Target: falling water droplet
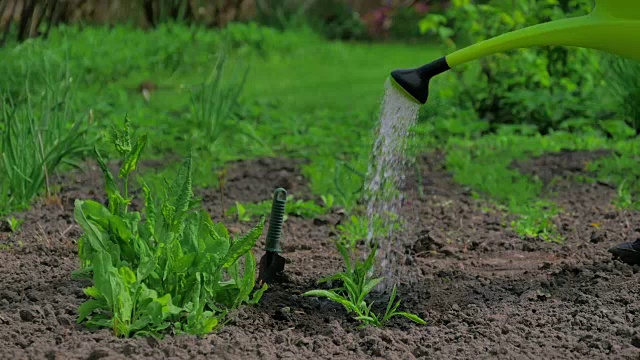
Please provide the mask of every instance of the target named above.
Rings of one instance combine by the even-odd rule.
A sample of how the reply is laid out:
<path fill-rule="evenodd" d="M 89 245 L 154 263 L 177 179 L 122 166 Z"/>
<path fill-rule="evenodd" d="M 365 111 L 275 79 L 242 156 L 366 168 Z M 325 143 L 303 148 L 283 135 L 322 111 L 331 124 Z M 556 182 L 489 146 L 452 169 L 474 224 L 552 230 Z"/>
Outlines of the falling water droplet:
<path fill-rule="evenodd" d="M 405 262 L 404 249 L 406 244 L 397 243 L 402 239 L 393 239 L 392 232 L 394 227 L 399 221 L 399 212 L 403 198 L 400 190 L 404 184 L 407 161 L 405 154 L 411 128 L 416 122 L 420 105 L 410 99 L 388 81 L 385 85 L 385 94 L 381 104 L 380 119 L 377 129 L 377 137 L 374 143 L 372 158 L 369 166 L 366 187 L 368 199 L 367 214 L 369 223 L 368 244 L 377 243 L 378 247 L 378 253 L 382 274 L 385 278 L 381 285 L 381 289 L 390 289 L 399 279 L 400 271 Z M 376 228 L 386 229 L 384 234 L 376 234 Z"/>

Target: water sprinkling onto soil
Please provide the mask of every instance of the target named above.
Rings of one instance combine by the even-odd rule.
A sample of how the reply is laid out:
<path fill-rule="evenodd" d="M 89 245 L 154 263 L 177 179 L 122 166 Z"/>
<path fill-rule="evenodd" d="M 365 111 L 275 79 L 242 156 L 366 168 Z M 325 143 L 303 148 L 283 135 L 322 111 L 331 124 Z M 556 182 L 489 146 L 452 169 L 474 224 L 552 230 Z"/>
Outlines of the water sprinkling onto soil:
<path fill-rule="evenodd" d="M 366 188 L 368 197 L 367 214 L 369 223 L 368 244 L 377 243 L 378 247 L 378 253 L 382 274 L 385 278 L 381 285 L 381 290 L 387 290 L 397 283 L 405 263 L 405 245 L 402 240 L 392 237 L 393 227 L 399 224 L 399 212 L 403 198 L 400 190 L 404 184 L 407 161 L 405 153 L 410 130 L 416 121 L 420 105 L 414 102 L 394 86 L 388 80 L 385 85 L 385 94 L 381 105 L 379 122 L 368 172 Z M 385 229 L 382 233 L 378 229 Z"/>

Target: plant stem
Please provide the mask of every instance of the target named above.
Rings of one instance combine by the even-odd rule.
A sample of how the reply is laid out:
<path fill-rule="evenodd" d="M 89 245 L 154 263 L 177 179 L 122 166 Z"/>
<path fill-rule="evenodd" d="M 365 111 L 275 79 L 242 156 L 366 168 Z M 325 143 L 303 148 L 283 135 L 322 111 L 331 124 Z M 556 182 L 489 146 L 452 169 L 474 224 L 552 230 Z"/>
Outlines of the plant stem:
<path fill-rule="evenodd" d="M 127 175 L 124 180 L 124 197 L 125 201 L 124 206 L 124 213 L 126 214 L 128 209 L 129 193 L 129 179 L 128 175 Z"/>
<path fill-rule="evenodd" d="M 224 180 L 225 174 L 223 173 L 219 173 L 219 191 L 221 203 L 221 217 L 224 218 L 225 212 L 224 189 L 224 184 L 225 178 Z"/>

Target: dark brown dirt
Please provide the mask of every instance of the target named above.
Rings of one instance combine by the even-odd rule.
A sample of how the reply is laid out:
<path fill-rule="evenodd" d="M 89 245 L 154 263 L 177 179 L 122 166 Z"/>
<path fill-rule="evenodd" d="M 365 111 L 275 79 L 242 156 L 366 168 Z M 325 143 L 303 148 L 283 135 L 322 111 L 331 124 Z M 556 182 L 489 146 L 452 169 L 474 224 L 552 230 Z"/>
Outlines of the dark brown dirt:
<path fill-rule="evenodd" d="M 74 359 L 209 358 L 232 359 L 376 358 L 401 359 L 425 358 L 640 359 L 640 269 L 611 260 L 606 248 L 619 242 L 633 240 L 640 236 L 640 213 L 613 209 L 611 201 L 616 192 L 608 186 L 575 182 L 569 178 L 582 172 L 581 160 L 593 158 L 593 153 L 560 153 L 515 165 L 524 172 L 548 179 L 550 193 L 563 209 L 556 222 L 567 241 L 561 245 L 519 239 L 506 225 L 508 219 L 473 198 L 453 183 L 441 165 L 439 154 L 422 157 L 424 199 L 418 196 L 415 178 L 408 181 L 409 200 L 403 209 L 407 225 L 402 234 L 413 243 L 406 251 L 412 254 L 417 281 L 399 286 L 405 309 L 418 313 L 430 323 L 423 327 L 404 320 L 394 320 L 391 327 L 359 329 L 340 306 L 318 299 L 300 297 L 301 293 L 313 287 L 316 278 L 340 270 L 341 263 L 331 243 L 332 225 L 340 220 L 339 215 L 331 215 L 321 221 L 291 218 L 285 223 L 284 254 L 289 260 L 287 282 L 272 286 L 259 306 L 242 308 L 233 314 L 231 322 L 219 332 L 201 339 L 185 336 L 154 339 L 115 339 L 108 330 L 90 331 L 75 323 L 76 308 L 85 298 L 82 289 L 88 283 L 71 279 L 71 272 L 77 268 L 76 241 L 80 233 L 71 216 L 75 198 L 102 199 L 102 180 L 94 167 L 62 178 L 60 203 L 42 203 L 17 216 L 26 220 L 20 234 L 0 233 L 0 359 Z M 276 186 L 286 186 L 294 196 L 311 197 L 294 161 L 266 160 L 234 164 L 224 194 L 229 201 L 255 201 L 268 199 Z M 201 192 L 205 206 L 215 214 L 220 196 L 214 191 Z M 243 230 L 248 224 L 229 224 L 232 229 Z M 263 176 L 268 169 L 276 170 L 270 179 Z M 551 180 L 558 175 L 568 179 Z"/>

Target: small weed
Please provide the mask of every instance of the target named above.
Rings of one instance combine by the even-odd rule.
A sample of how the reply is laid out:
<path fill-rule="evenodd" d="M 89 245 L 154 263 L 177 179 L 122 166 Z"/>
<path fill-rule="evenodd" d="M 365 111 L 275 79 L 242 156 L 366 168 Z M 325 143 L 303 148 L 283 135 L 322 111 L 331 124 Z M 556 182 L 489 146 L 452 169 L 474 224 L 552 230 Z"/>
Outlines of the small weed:
<path fill-rule="evenodd" d="M 13 243 L 1 243 L 0 246 L 0 252 L 6 252 L 14 250 L 17 248 L 23 248 L 25 244 L 24 243 L 22 240 L 18 240 L 17 242 Z"/>
<path fill-rule="evenodd" d="M 24 221 L 23 219 L 18 219 L 13 216 L 6 218 L 6 221 L 9 227 L 9 230 L 13 233 L 14 233 L 18 232 L 22 225 Z"/>
<path fill-rule="evenodd" d="M 596 173 L 597 179 L 603 182 L 617 186 L 617 195 L 613 202 L 616 207 L 624 209 L 640 209 L 640 171 L 638 164 L 640 157 L 634 140 L 630 140 L 618 143 L 618 153 L 595 161 L 589 164 L 588 169 Z"/>
<path fill-rule="evenodd" d="M 331 210 L 331 206 L 333 203 L 333 197 L 330 195 L 322 197 L 323 203 L 324 204 L 320 205 L 312 201 L 304 201 L 300 199 L 293 201 L 293 199 L 289 199 L 287 202 L 287 206 L 286 210 L 287 214 L 291 214 L 299 217 L 306 218 L 314 218 L 327 213 Z"/>
<path fill-rule="evenodd" d="M 623 180 L 621 184 L 617 187 L 617 196 L 614 200 L 614 205 L 619 208 L 626 209 L 634 207 L 634 200 L 632 195 L 631 190 L 627 184 L 627 180 Z"/>
<path fill-rule="evenodd" d="M 332 209 L 333 208 L 335 203 L 335 199 L 333 195 L 329 194 L 327 195 L 321 195 L 321 199 L 323 203 L 324 208 L 328 209 Z"/>
<path fill-rule="evenodd" d="M 365 260 L 356 260 L 352 267 L 352 250 L 341 243 L 337 242 L 338 249 L 344 260 L 346 271 L 321 279 L 318 283 L 323 283 L 331 281 L 341 281 L 344 286 L 330 290 L 312 290 L 303 294 L 304 296 L 323 297 L 343 305 L 348 312 L 356 315 L 355 319 L 361 322 L 362 326 L 371 325 L 378 327 L 385 325 L 390 318 L 397 316 L 403 316 L 419 324 L 427 324 L 424 320 L 414 314 L 398 311 L 401 300 L 396 301 L 397 293 L 396 287 L 394 287 L 384 314 L 376 314 L 372 309 L 374 303 L 367 303 L 366 298 L 384 278 L 372 278 L 377 250 L 373 248 Z"/>
<path fill-rule="evenodd" d="M 246 222 L 251 220 L 251 218 L 247 213 L 245 207 L 240 203 L 236 201 L 235 203 L 235 207 L 238 221 L 241 221 Z"/>
<path fill-rule="evenodd" d="M 304 218 L 315 218 L 321 215 L 328 213 L 331 209 L 334 203 L 333 196 L 327 195 L 321 197 L 323 204 L 319 205 L 312 201 L 294 200 L 293 195 L 288 195 L 286 205 L 285 220 L 287 215 L 292 215 Z M 249 221 L 256 217 L 265 216 L 269 214 L 271 210 L 271 200 L 267 200 L 257 203 L 247 203 L 243 204 L 238 202 L 226 212 L 227 216 L 235 215 L 239 221 Z"/>
<path fill-rule="evenodd" d="M 369 236 L 370 227 L 369 226 L 369 219 L 362 216 L 352 215 L 346 223 L 335 226 L 338 233 L 338 240 L 346 245 L 347 247 L 352 248 L 356 247 L 357 243 L 361 241 L 366 240 Z M 375 217 L 372 230 L 373 232 L 373 237 L 375 237 L 387 235 L 392 225 L 385 226 L 383 219 L 380 217 Z"/>
<path fill-rule="evenodd" d="M 532 238 L 539 238 L 545 241 L 552 242 L 562 242 L 563 239 L 557 230 L 555 225 L 552 220 L 559 211 L 553 203 L 539 201 L 523 208 L 518 216 L 518 219 L 513 221 L 511 225 L 517 233 L 523 237 Z"/>
<path fill-rule="evenodd" d="M 368 224 L 368 220 L 366 218 L 352 215 L 346 223 L 338 225 L 336 228 L 339 234 L 339 240 L 345 243 L 350 247 L 355 247 L 358 242 L 367 239 L 369 230 Z"/>

